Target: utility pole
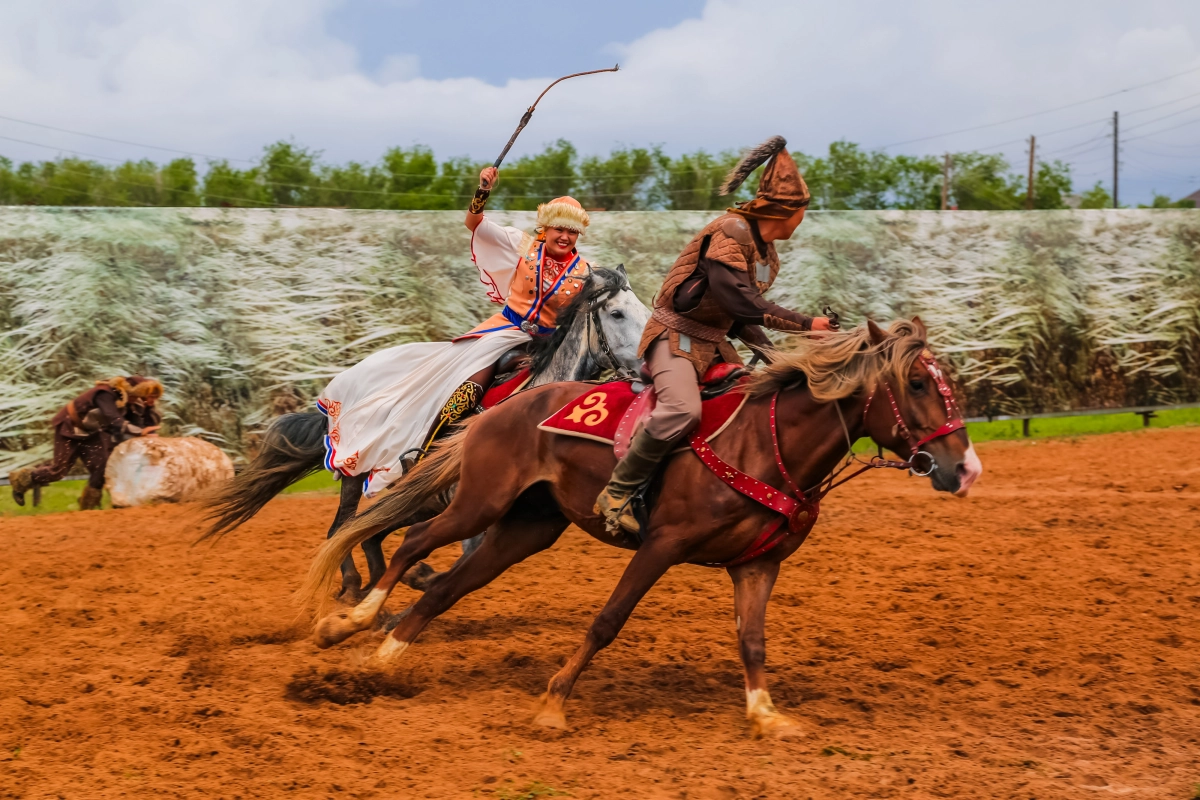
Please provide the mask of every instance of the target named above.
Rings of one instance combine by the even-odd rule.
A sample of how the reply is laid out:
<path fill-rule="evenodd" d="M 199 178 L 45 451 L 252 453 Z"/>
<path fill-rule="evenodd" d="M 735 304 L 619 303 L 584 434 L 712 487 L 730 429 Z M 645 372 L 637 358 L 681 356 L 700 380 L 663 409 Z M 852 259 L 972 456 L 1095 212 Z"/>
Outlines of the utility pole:
<path fill-rule="evenodd" d="M 951 161 L 951 157 L 948 152 L 944 157 L 943 180 L 941 198 L 941 211 L 947 210 L 948 206 L 949 180 Z"/>
<path fill-rule="evenodd" d="M 1036 137 L 1031 134 L 1029 142 L 1028 184 L 1027 189 L 1026 210 L 1032 210 L 1034 206 L 1034 175 L 1035 157 Z"/>
<path fill-rule="evenodd" d="M 1113 116 L 1113 205 L 1114 209 L 1119 207 L 1118 195 L 1119 179 L 1119 112 L 1114 111 Z"/>

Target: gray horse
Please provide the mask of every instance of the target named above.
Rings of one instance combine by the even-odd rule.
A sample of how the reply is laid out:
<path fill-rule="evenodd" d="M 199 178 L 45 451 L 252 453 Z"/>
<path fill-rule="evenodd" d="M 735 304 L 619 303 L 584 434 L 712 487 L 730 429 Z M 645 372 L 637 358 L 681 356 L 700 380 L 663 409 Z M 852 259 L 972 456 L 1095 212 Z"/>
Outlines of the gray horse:
<path fill-rule="evenodd" d="M 592 268 L 584 290 L 560 312 L 554 334 L 536 338 L 530 343 L 531 377 L 525 389 L 556 382 L 597 379 L 603 371 L 636 372 L 641 365 L 636 353 L 643 329 L 651 313 L 633 292 L 622 264 L 615 269 Z M 260 452 L 236 477 L 206 500 L 206 519 L 213 521 L 203 538 L 227 533 L 253 517 L 267 502 L 291 484 L 323 468 L 328 420 L 321 412 L 313 411 L 281 415 L 266 431 Z M 417 520 L 404 520 L 372 537 L 361 545 L 370 571 L 366 587 L 350 555 L 341 564 L 342 581 L 341 598 L 356 603 L 379 579 L 386 567 L 381 544 L 386 535 Z M 331 538 L 343 523 L 357 512 L 367 474 L 341 478 L 340 503 L 327 535 Z M 420 590 L 434 572 L 423 563 L 410 570 L 403 581 Z M 438 513 L 450 497 L 431 498 L 430 515 Z M 462 544 L 468 554 L 482 538 L 482 534 Z"/>

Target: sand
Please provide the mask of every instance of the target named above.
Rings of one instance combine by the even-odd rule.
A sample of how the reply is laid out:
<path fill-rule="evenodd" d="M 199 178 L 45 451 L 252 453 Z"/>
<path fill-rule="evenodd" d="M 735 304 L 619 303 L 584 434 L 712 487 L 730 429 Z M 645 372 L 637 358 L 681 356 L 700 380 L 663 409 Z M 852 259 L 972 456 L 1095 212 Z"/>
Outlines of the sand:
<path fill-rule="evenodd" d="M 754 741 L 748 736 L 728 577 L 720 570 L 677 567 L 647 596 L 617 641 L 585 672 L 567 709 L 572 731 L 560 734 L 530 727 L 531 707 L 559 663 L 572 652 L 629 557 L 571 529 L 556 547 L 519 566 L 433 623 L 392 674 L 371 673 L 360 665 L 380 635 L 369 632 L 327 651 L 316 650 L 289 600 L 335 508 L 335 496 L 279 497 L 248 525 L 213 545 L 193 546 L 195 507 L 183 505 L 1 520 L 3 604 L 0 608 L 0 797 L 221 797 L 534 798 L 566 792 L 577 798 L 1089 797 L 1104 794 L 1188 798 L 1200 779 L 1200 512 L 1200 429 L 1174 429 L 1049 442 L 990 443 L 978 447 L 987 472 L 970 499 L 935 495 L 927 481 L 890 473 L 869 475 L 829 498 L 813 536 L 785 566 L 768 613 L 768 651 L 773 699 L 808 731 L 800 741 Z M 402 586 L 389 607 L 397 611 L 413 594 Z M 446 567 L 456 554 L 446 550 L 432 560 Z"/>

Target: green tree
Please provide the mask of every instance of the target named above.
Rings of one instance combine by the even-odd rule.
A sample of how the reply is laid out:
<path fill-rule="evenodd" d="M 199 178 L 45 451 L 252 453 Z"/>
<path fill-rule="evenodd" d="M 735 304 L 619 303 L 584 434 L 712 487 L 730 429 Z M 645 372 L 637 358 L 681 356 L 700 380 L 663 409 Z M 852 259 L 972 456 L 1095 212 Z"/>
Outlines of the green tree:
<path fill-rule="evenodd" d="M 892 203 L 891 207 L 909 210 L 929 209 L 936 210 L 941 208 L 941 192 L 943 180 L 943 160 L 934 156 L 925 156 L 919 157 L 899 155 L 893 158 Z"/>
<path fill-rule="evenodd" d="M 825 157 L 811 158 L 802 154 L 797 154 L 797 162 L 814 197 L 814 207 L 824 210 L 875 209 L 889 208 L 895 191 L 898 177 L 895 161 L 882 151 L 865 152 L 856 144 L 843 140 L 830 143 L 828 153 Z"/>
<path fill-rule="evenodd" d="M 739 161 L 742 154 L 734 151 L 726 151 L 713 156 L 703 150 L 690 154 L 684 154 L 675 159 L 658 153 L 659 169 L 658 178 L 648 192 L 648 199 L 651 206 L 671 210 L 716 210 L 725 208 L 737 201 L 751 198 L 758 183 L 760 170 L 750 177 L 733 196 L 721 196 L 719 190 L 726 175 Z"/>
<path fill-rule="evenodd" d="M 633 148 L 613 150 L 606 159 L 592 155 L 583 159 L 579 168 L 578 199 L 585 207 L 612 210 L 639 210 L 649 207 L 649 193 L 657 174 L 657 168 L 661 153 L 658 149 Z"/>
<path fill-rule="evenodd" d="M 430 147 L 416 146 L 409 149 L 395 147 L 384 153 L 380 168 L 384 176 L 384 185 L 388 194 L 382 207 L 398 209 L 427 209 L 452 208 L 467 204 L 465 200 L 451 204 L 446 201 L 451 200 L 438 192 L 434 186 L 439 174 L 439 166 Z"/>
<path fill-rule="evenodd" d="M 1112 197 L 1098 180 L 1095 185 L 1081 194 L 1081 199 L 1080 208 L 1085 209 L 1094 209 L 1111 208 L 1113 204 Z"/>
<path fill-rule="evenodd" d="M 1023 208 L 1025 199 L 1024 180 L 1010 172 L 1008 162 L 1001 155 L 971 152 L 955 154 L 952 158 L 952 170 L 951 189 L 955 205 L 962 210 L 1009 210 Z"/>
<path fill-rule="evenodd" d="M 1073 191 L 1070 166 L 1059 160 L 1052 162 L 1038 162 L 1034 178 L 1034 209 L 1067 209 L 1066 198 Z"/>
<path fill-rule="evenodd" d="M 175 207 L 193 207 L 199 204 L 200 199 L 197 193 L 198 183 L 196 167 L 191 158 L 181 158 L 170 161 L 161 171 L 160 180 L 161 189 L 160 205 Z"/>
<path fill-rule="evenodd" d="M 239 170 L 230 166 L 227 161 L 211 162 L 204 178 L 202 192 L 204 205 L 212 207 L 257 207 L 270 205 L 271 201 L 259 179 L 259 171 L 257 167 L 246 170 Z"/>
<path fill-rule="evenodd" d="M 1167 196 L 1155 192 L 1152 201 L 1149 205 L 1139 204 L 1138 208 L 1162 209 L 1179 208 L 1196 208 L 1195 201 L 1188 199 L 1182 199 L 1177 201 L 1173 201 Z"/>
<path fill-rule="evenodd" d="M 502 167 L 495 196 L 506 210 L 531 210 L 553 198 L 571 194 L 577 181 L 576 162 L 576 148 L 566 140 L 560 139 L 545 147 L 543 152 L 522 157 L 508 166 Z M 464 198 L 462 205 L 467 204 Z"/>
<path fill-rule="evenodd" d="M 315 170 L 320 154 L 291 142 L 281 140 L 264 148 L 264 152 L 259 165 L 259 172 L 267 194 L 276 205 L 301 206 L 313 205 L 319 190 L 319 181 Z"/>

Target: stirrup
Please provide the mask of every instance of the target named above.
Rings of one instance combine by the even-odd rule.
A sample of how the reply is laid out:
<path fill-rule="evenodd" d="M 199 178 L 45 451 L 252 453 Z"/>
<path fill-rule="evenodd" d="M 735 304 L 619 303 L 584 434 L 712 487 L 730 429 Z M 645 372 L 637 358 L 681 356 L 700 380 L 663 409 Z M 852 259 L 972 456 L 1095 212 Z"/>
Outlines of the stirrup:
<path fill-rule="evenodd" d="M 434 442 L 443 431 L 459 422 L 470 413 L 476 412 L 484 393 L 484 388 L 479 384 L 468 380 L 459 386 L 443 406 L 438 416 L 438 422 L 424 444 L 420 449 L 416 457 L 415 463 L 419 463 L 427 454 Z"/>

